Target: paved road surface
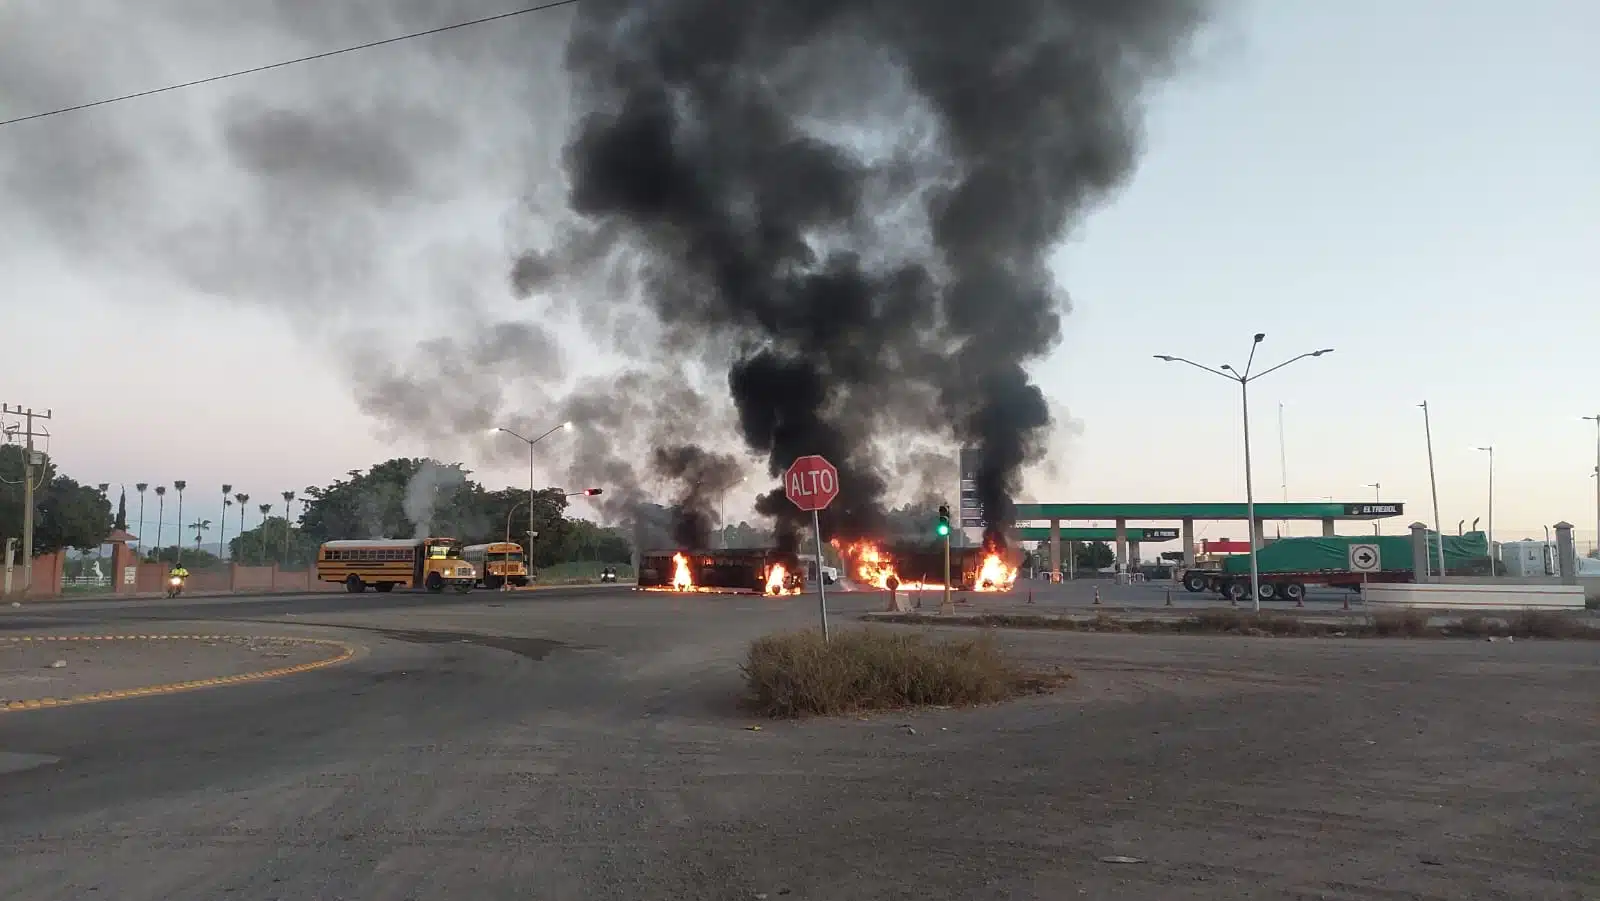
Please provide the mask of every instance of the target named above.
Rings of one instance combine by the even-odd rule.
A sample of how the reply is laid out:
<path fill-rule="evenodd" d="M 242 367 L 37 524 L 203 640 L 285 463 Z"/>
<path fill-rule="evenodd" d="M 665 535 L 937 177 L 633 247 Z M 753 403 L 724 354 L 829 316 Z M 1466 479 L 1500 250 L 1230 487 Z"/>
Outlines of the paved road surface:
<path fill-rule="evenodd" d="M 748 638 L 775 628 L 811 625 L 815 599 L 636 597 L 612 591 L 501 597 L 343 596 L 34 607 L 0 614 L 4 630 L 96 622 L 121 629 L 154 618 L 166 628 L 207 627 L 341 638 L 361 646 L 355 662 L 282 680 L 110 704 L 0 716 L 0 896 L 10 901 L 73 899 L 422 899 L 1333 898 L 1337 899 L 1600 897 L 1600 732 L 1594 728 L 1594 644 L 1288 640 L 1006 632 L 1005 642 L 1026 659 L 1070 664 L 1080 676 L 1065 693 L 998 708 L 778 724 L 753 732 L 735 706 L 738 658 Z M 840 597 L 838 603 L 860 609 L 877 599 Z"/>

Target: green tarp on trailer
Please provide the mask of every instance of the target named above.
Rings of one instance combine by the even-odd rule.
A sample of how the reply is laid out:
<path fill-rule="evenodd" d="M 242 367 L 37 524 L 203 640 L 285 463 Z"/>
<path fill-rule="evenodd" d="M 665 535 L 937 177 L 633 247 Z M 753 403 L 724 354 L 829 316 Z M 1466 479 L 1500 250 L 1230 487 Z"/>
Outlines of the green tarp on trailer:
<path fill-rule="evenodd" d="M 1290 538 L 1269 542 L 1257 551 L 1258 568 L 1262 573 L 1289 572 L 1349 571 L 1349 547 L 1354 544 L 1378 546 L 1380 571 L 1410 571 L 1413 567 L 1412 540 L 1410 536 L 1346 536 Z M 1473 560 L 1480 561 L 1487 557 L 1487 539 L 1481 531 L 1459 536 L 1445 536 L 1444 544 L 1446 572 L 1467 569 Z M 1250 567 L 1249 554 L 1237 554 L 1225 560 L 1221 571 L 1231 575 L 1249 574 Z M 1438 534 L 1429 532 L 1430 560 L 1437 560 Z"/>

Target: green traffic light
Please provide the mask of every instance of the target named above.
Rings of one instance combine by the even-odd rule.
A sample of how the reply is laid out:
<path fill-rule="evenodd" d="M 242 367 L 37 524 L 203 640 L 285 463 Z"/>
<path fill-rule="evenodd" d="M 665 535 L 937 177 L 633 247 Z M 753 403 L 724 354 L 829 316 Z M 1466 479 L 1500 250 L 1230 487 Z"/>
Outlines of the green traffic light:
<path fill-rule="evenodd" d="M 941 522 L 937 525 L 936 530 L 937 534 L 941 537 L 947 536 L 949 534 L 950 528 L 948 523 Z"/>

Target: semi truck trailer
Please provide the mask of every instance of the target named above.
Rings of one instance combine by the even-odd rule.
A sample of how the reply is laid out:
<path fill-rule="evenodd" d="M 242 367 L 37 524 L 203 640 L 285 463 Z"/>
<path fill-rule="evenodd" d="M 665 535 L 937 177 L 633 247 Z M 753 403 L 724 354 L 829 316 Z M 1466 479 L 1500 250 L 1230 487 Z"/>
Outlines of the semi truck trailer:
<path fill-rule="evenodd" d="M 1409 536 L 1336 536 L 1280 539 L 1266 543 L 1256 551 L 1261 600 L 1302 600 L 1308 587 L 1317 586 L 1347 588 L 1358 592 L 1363 584 L 1412 582 L 1415 574 L 1412 541 Z M 1250 558 L 1248 553 L 1231 556 L 1213 567 L 1184 569 L 1179 579 L 1189 592 L 1211 591 L 1231 600 L 1250 597 Z M 1461 536 L 1444 536 L 1445 572 L 1479 571 L 1487 564 L 1487 540 L 1483 532 L 1472 532 Z M 1352 568 L 1352 546 L 1362 546 L 1360 556 L 1371 555 L 1377 558 L 1367 567 Z M 1429 532 L 1429 561 L 1437 561 L 1439 535 Z"/>

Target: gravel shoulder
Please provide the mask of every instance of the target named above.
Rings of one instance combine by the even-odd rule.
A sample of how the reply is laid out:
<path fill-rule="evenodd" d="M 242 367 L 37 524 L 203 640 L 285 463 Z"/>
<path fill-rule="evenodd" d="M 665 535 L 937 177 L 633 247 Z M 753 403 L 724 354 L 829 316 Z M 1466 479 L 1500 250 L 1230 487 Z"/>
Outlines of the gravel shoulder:
<path fill-rule="evenodd" d="M 0 703 L 46 698 L 62 699 L 95 693 L 246 674 L 308 663 L 337 655 L 336 647 L 272 638 L 234 637 L 184 638 L 96 637 L 117 634 L 109 632 L 87 637 L 49 638 L 42 636 L 0 637 Z"/>

